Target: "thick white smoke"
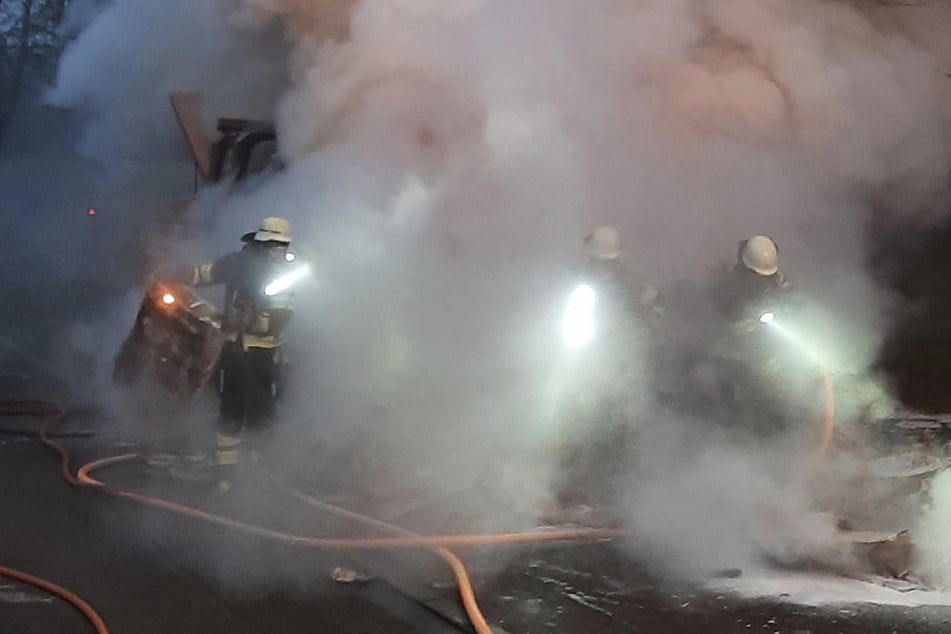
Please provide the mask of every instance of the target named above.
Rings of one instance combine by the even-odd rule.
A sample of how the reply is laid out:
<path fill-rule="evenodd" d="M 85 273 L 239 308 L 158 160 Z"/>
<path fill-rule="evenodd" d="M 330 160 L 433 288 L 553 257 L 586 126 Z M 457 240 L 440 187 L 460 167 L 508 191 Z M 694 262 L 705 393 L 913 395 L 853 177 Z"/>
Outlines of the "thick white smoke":
<path fill-rule="evenodd" d="M 215 96 L 216 113 L 231 114 L 229 98 L 248 116 L 275 109 L 286 172 L 246 188 L 219 210 L 211 245 L 227 249 L 264 215 L 283 214 L 294 222 L 299 248 L 319 271 L 296 316 L 295 411 L 311 432 L 342 448 L 355 441 L 386 479 L 423 480 L 450 487 L 502 473 L 501 495 L 530 506 L 546 491 L 550 465 L 535 461 L 553 406 L 546 388 L 557 359 L 554 316 L 587 229 L 604 221 L 620 227 L 629 265 L 658 283 L 703 275 L 715 261 L 731 259 L 738 239 L 761 231 L 777 238 L 788 275 L 818 297 L 837 298 L 836 316 L 848 320 L 847 367 L 860 367 L 875 350 L 879 302 L 863 273 L 862 224 L 873 203 L 913 215 L 944 204 L 951 153 L 951 52 L 933 36 L 951 23 L 948 8 L 931 7 L 923 21 L 912 7 L 872 9 L 845 1 L 541 0 L 362 0 L 352 3 L 258 0 L 211 2 L 122 2 L 104 11 L 66 52 L 54 96 L 58 103 L 82 106 L 91 113 L 84 146 L 100 155 L 155 159 L 157 148 L 171 156 L 175 131 L 165 101 L 169 90 L 201 89 Z M 704 513 L 685 492 L 702 480 L 707 502 L 721 495 L 741 519 L 788 487 L 754 460 L 721 471 L 714 453 L 664 487 L 662 481 L 642 495 L 637 526 L 650 533 L 650 516 L 698 527 Z M 275 77 L 288 68 L 290 87 L 277 98 Z M 282 26 L 289 56 L 266 29 Z M 511 519 L 482 510 L 487 525 Z M 744 498 L 742 485 L 760 478 L 755 491 Z"/>
<path fill-rule="evenodd" d="M 951 586 L 951 539 L 949 539 L 947 527 L 951 521 L 951 471 L 944 471 L 936 476 L 930 485 L 932 502 L 916 528 L 916 543 L 919 547 L 921 555 L 917 563 L 921 566 L 920 573 L 929 577 L 935 584 L 945 588 Z"/>
<path fill-rule="evenodd" d="M 158 4 L 144 1 L 111 2 L 92 18 L 85 16 L 89 23 L 69 47 L 61 61 L 57 81 L 46 97 L 51 104 L 74 108 L 89 114 L 80 145 L 81 151 L 116 168 L 143 167 L 150 170 L 182 162 L 179 138 L 172 133 L 176 124 L 167 98 L 170 92 L 201 91 L 206 97 L 210 110 L 228 116 L 234 107 L 240 115 L 261 118 L 272 117 L 274 101 L 285 87 L 287 75 L 282 63 L 283 43 L 275 29 L 246 30 L 231 16 L 234 2 L 227 0 L 193 3 Z M 138 176 L 147 182 L 147 174 Z"/>

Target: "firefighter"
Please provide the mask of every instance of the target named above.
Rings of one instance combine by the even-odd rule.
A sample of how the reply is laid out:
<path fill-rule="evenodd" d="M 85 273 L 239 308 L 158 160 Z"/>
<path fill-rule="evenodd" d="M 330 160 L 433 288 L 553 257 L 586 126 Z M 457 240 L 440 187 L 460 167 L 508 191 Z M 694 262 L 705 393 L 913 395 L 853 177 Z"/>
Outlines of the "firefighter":
<path fill-rule="evenodd" d="M 779 266 L 778 245 L 766 235 L 756 235 L 739 242 L 734 265 L 723 268 L 714 279 L 708 293 L 712 312 L 699 314 L 709 316 L 712 328 L 701 324 L 698 331 L 706 337 L 703 354 L 693 364 L 691 385 L 706 409 L 715 402 L 728 402 L 730 407 L 729 414 L 735 425 L 776 427 L 782 416 L 774 410 L 778 396 L 775 385 L 781 385 L 782 364 L 779 354 L 782 341 L 772 336 L 763 315 L 775 318 L 777 309 L 786 310 L 792 297 L 792 288 Z M 741 412 L 744 407 L 752 413 L 747 418 Z"/>
<path fill-rule="evenodd" d="M 664 311 L 656 288 L 637 279 L 621 263 L 620 235 L 615 227 L 608 225 L 603 225 L 598 227 L 584 239 L 584 248 L 586 259 L 585 269 L 587 275 L 593 284 L 605 291 L 627 315 L 645 323 L 648 328 L 655 331 L 660 328 Z"/>
<path fill-rule="evenodd" d="M 233 472 L 238 462 L 242 432 L 246 430 L 261 440 L 269 437 L 279 390 L 281 369 L 285 359 L 283 334 L 292 314 L 291 295 L 286 289 L 278 293 L 273 281 L 291 271 L 293 255 L 288 251 L 291 240 L 291 225 L 284 218 L 268 217 L 263 220 L 258 230 L 247 233 L 241 238 L 245 246 L 210 263 L 195 267 L 182 276 L 184 283 L 195 286 L 225 284 L 225 314 L 222 324 L 227 338 L 220 357 L 218 370 L 219 416 L 216 459 L 218 471 L 218 488 L 225 492 L 231 488 Z"/>
<path fill-rule="evenodd" d="M 634 275 L 623 263 L 619 232 L 613 226 L 603 225 L 595 228 L 583 241 L 583 260 L 579 276 L 582 283 L 576 290 L 587 287 L 593 298 L 593 338 L 581 348 L 573 345 L 568 385 L 558 415 L 561 420 L 556 441 L 556 459 L 563 470 L 555 486 L 562 503 L 573 504 L 581 500 L 614 502 L 622 492 L 614 488 L 616 472 L 627 469 L 633 456 L 634 435 L 632 421 L 644 411 L 647 396 L 646 381 L 649 376 L 647 365 L 656 361 L 656 351 L 664 314 L 657 290 Z"/>
<path fill-rule="evenodd" d="M 740 242 L 737 251 L 736 263 L 730 268 L 723 271 L 714 282 L 712 289 L 712 303 L 717 313 L 732 323 L 736 329 L 750 328 L 747 322 L 757 317 L 751 312 L 763 306 L 770 299 L 787 294 L 791 287 L 779 266 L 778 247 L 772 239 L 764 235 L 756 235 Z"/>

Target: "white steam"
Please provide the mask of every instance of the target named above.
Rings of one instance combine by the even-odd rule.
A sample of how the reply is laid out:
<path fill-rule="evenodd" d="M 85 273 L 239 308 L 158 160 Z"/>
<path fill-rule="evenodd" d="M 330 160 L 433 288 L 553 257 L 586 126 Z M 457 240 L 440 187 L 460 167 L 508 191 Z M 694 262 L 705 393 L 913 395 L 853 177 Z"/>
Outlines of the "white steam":
<path fill-rule="evenodd" d="M 918 564 L 920 573 L 929 577 L 935 583 L 945 588 L 951 587 L 951 537 L 947 528 L 951 525 L 951 471 L 946 470 L 938 474 L 930 484 L 931 504 L 925 513 L 915 534 L 915 541 L 920 553 Z"/>
<path fill-rule="evenodd" d="M 632 526 L 646 552 L 660 569 L 691 576 L 706 575 L 727 569 L 740 569 L 747 573 L 771 562 L 789 565 L 821 562 L 827 567 L 844 566 L 849 554 L 834 546 L 835 523 L 832 517 L 817 512 L 805 486 L 801 464 L 776 450 L 739 448 L 724 441 L 702 425 L 688 426 L 674 424 L 672 429 L 648 434 L 647 451 L 643 454 L 639 481 L 632 483 L 631 504 Z"/>
<path fill-rule="evenodd" d="M 923 23 L 911 7 L 867 10 L 853 3 L 814 0 L 628 1 L 616 0 L 364 0 L 348 3 L 266 0 L 195 2 L 118 2 L 100 15 L 67 51 L 53 96 L 57 103 L 81 106 L 91 113 L 83 145 L 100 156 L 155 158 L 157 150 L 182 153 L 165 99 L 168 91 L 200 89 L 210 94 L 219 114 L 276 113 L 285 173 L 248 187 L 219 211 L 207 256 L 231 246 L 265 214 L 290 217 L 302 255 L 314 262 L 318 283 L 302 301 L 295 320 L 295 416 L 331 445 L 366 454 L 381 480 L 421 480 L 449 488 L 504 473 L 499 496 L 529 506 L 545 493 L 552 465 L 536 458 L 547 441 L 551 374 L 558 363 L 557 310 L 586 230 L 603 221 L 618 225 L 629 265 L 659 283 L 703 275 L 715 261 L 731 259 L 738 239 L 761 231 L 777 238 L 788 275 L 818 296 L 840 300 L 833 309 L 849 339 L 836 338 L 854 367 L 861 367 L 876 347 L 878 301 L 863 274 L 862 223 L 874 202 L 911 215 L 941 206 L 951 157 L 951 52 L 933 37 L 936 23 L 951 28 L 951 13 L 933 8 Z M 640 490 L 636 526 L 650 538 L 675 521 L 682 537 L 745 561 L 750 536 L 733 525 L 748 526 L 766 499 L 791 515 L 808 509 L 795 474 L 767 474 L 760 459 L 727 452 L 706 454 L 689 468 L 663 471 Z M 714 513 L 724 520 L 709 544 L 693 530 Z M 482 509 L 480 521 L 493 526 L 509 521 L 508 512 Z M 730 564 L 696 554 L 677 568 Z M 679 444 L 696 442 L 677 421 L 669 424 Z M 281 23 L 290 53 L 265 29 Z M 672 443 L 653 433 L 659 459 Z M 290 87 L 277 99 L 283 71 L 288 68 Z"/>
<path fill-rule="evenodd" d="M 207 97 L 209 109 L 224 116 L 237 115 L 264 118 L 272 116 L 274 101 L 286 85 L 286 72 L 282 64 L 283 45 L 279 34 L 269 30 L 248 31 L 228 17 L 236 4 L 230 0 L 199 2 L 156 3 L 145 0 L 129 0 L 111 3 L 91 18 L 92 9 L 75 13 L 87 24 L 61 60 L 56 86 L 46 96 L 51 104 L 79 109 L 89 114 L 80 145 L 81 152 L 114 166 L 139 165 L 151 168 L 181 161 L 180 140 L 173 132 L 176 124 L 167 98 L 170 92 L 200 91 Z"/>

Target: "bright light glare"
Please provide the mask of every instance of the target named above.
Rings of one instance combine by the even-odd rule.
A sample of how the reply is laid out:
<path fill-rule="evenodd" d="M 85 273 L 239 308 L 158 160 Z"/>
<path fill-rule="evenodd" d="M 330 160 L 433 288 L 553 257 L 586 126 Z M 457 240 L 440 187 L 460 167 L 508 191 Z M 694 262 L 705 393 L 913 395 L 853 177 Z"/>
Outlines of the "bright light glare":
<path fill-rule="evenodd" d="M 563 336 L 565 345 L 570 349 L 582 348 L 594 338 L 595 325 L 594 312 L 596 296 L 594 289 L 587 285 L 581 285 L 572 291 L 569 297 L 563 320 Z"/>
<path fill-rule="evenodd" d="M 162 302 L 167 305 L 170 305 L 176 302 L 174 295 L 170 294 L 171 293 L 167 293 L 162 296 Z"/>
<path fill-rule="evenodd" d="M 772 323 L 775 319 L 775 313 L 771 311 L 768 311 L 761 314 L 759 318 L 760 323 L 764 324 L 768 324 Z"/>
<path fill-rule="evenodd" d="M 286 290 L 304 278 L 309 274 L 309 266 L 302 266 L 279 277 L 267 285 L 264 290 L 265 295 L 270 297 L 278 294 Z"/>
<path fill-rule="evenodd" d="M 296 258 L 296 254 L 292 252 L 286 252 L 285 255 L 285 260 L 288 262 L 293 262 Z"/>

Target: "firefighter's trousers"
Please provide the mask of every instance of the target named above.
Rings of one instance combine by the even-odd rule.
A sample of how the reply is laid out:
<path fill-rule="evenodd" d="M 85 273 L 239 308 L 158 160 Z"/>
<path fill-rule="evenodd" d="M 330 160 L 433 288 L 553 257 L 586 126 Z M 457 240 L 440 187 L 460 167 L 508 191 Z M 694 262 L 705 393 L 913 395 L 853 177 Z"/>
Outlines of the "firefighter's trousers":
<path fill-rule="evenodd" d="M 246 350 L 238 343 L 230 342 L 225 344 L 221 354 L 218 377 L 219 399 L 219 421 L 217 439 L 217 461 L 221 480 L 228 480 L 233 469 L 239 460 L 242 435 L 250 436 L 249 440 L 264 441 L 270 436 L 279 389 L 281 348 L 250 348 Z"/>

